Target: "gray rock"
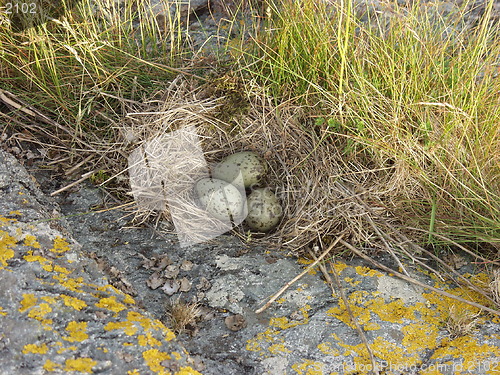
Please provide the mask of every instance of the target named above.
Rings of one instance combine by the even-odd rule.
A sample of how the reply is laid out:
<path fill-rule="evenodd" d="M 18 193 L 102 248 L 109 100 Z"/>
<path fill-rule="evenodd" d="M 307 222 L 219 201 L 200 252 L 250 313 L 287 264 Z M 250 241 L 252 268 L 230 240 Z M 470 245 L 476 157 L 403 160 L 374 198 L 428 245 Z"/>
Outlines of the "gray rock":
<path fill-rule="evenodd" d="M 96 262 L 83 254 L 78 243 L 62 228 L 57 206 L 42 194 L 26 171 L 12 156 L 0 150 L 0 174 L 2 181 L 0 192 L 0 347 L 1 354 L 0 374 L 92 373 L 111 374 L 131 374 L 167 371 L 162 361 L 171 360 L 177 368 L 196 373 L 190 366 L 191 361 L 184 349 L 175 339 L 174 333 L 147 312 L 139 308 L 134 298 L 112 286 L 109 280 L 98 268 Z"/>

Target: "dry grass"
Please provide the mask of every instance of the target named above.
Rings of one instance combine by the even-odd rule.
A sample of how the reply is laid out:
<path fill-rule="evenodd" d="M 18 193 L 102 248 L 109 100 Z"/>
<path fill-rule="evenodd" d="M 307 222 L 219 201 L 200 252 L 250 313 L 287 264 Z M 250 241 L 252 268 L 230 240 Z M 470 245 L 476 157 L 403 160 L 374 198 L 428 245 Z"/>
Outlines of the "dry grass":
<path fill-rule="evenodd" d="M 497 308 L 500 308 L 500 269 L 495 269 L 492 273 L 492 279 L 489 285 L 490 293 L 491 291 L 492 298 L 495 303 Z"/>
<path fill-rule="evenodd" d="M 195 326 L 195 324 L 200 315 L 201 310 L 197 303 L 190 303 L 182 301 L 179 297 L 176 299 L 172 299 L 166 306 L 166 312 L 167 318 L 169 322 L 169 327 L 177 334 L 181 333 L 189 326 Z"/>
<path fill-rule="evenodd" d="M 478 318 L 481 312 L 472 313 L 469 309 L 457 309 L 455 305 L 451 305 L 449 309 L 449 313 L 445 323 L 445 327 L 448 332 L 452 338 L 455 338 L 468 335 L 474 331 L 478 323 Z"/>
<path fill-rule="evenodd" d="M 275 105 L 269 97 L 253 88 L 245 88 L 254 95 L 236 99 L 229 94 L 218 98 L 206 98 L 207 87 L 193 90 L 187 81 L 180 80 L 161 95 L 159 99 L 145 103 L 143 111 L 129 114 L 127 120 L 121 126 L 124 142 L 130 141 L 126 148 L 130 150 L 154 138 L 187 126 L 195 126 L 202 139 L 201 144 L 209 165 L 217 162 L 227 155 L 241 150 L 253 150 L 263 156 L 269 165 L 269 173 L 263 184 L 272 188 L 280 199 L 284 210 L 283 220 L 275 231 L 264 236 L 252 235 L 254 241 L 273 247 L 280 247 L 295 254 L 306 252 L 306 246 L 315 243 L 324 245 L 339 233 L 346 230 L 350 241 L 359 245 L 382 248 L 382 243 L 374 228 L 386 222 L 397 224 L 397 220 L 391 217 L 384 203 L 392 195 L 391 179 L 398 178 L 398 167 L 375 169 L 363 164 L 363 159 L 346 159 L 339 151 L 338 142 L 327 132 L 315 131 L 309 124 L 305 108 L 289 103 Z M 235 100 L 248 102 L 247 109 L 227 120 L 226 108 L 230 111 Z M 247 238 L 244 226 L 235 230 L 243 238 Z M 167 218 L 171 218 L 168 206 L 163 213 Z"/>

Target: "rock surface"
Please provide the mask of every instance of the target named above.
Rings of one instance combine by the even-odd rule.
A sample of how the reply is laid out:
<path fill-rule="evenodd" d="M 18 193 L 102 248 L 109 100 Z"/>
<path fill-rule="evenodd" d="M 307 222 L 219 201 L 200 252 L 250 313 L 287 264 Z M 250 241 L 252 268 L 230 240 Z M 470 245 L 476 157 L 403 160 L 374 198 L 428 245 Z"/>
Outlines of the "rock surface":
<path fill-rule="evenodd" d="M 163 374 L 167 373 L 196 374 L 185 350 L 175 339 L 175 334 L 157 319 L 139 307 L 134 299 L 111 285 L 108 278 L 98 268 L 96 262 L 82 254 L 80 246 L 65 229 L 65 221 L 58 218 L 57 206 L 41 193 L 34 181 L 12 156 L 0 150 L 0 349 L 1 356 L 0 374 L 38 374 L 57 373 L 61 374 L 84 373 L 119 374 Z"/>
<path fill-rule="evenodd" d="M 118 204 L 94 187 L 81 186 L 57 197 L 64 220 L 47 220 L 59 216 L 57 205 L 37 190 L 31 177 L 8 155 L 0 153 L 1 266 L 0 325 L 2 330 L 0 374 L 44 373 L 165 374 L 169 373 L 240 374 L 368 374 L 371 365 L 366 349 L 337 291 L 333 292 L 318 271 L 312 270 L 294 284 L 264 312 L 256 314 L 256 310 L 284 285 L 298 275 L 310 261 L 288 257 L 277 250 L 255 248 L 227 235 L 207 243 L 181 249 L 175 236 L 162 234 L 151 229 L 130 227 L 130 213 L 113 208 Z M 500 368 L 500 318 L 483 314 L 478 317 L 474 329 L 452 334 L 457 315 L 473 318 L 478 310 L 419 288 L 367 266 L 361 260 L 338 260 L 333 264 L 339 275 L 351 309 L 362 327 L 380 370 L 385 374 L 496 374 Z M 199 314 L 175 340 L 167 310 L 180 299 L 189 303 L 197 303 Z M 442 281 L 434 275 L 408 266 L 413 276 L 423 282 L 484 303 L 474 292 Z M 478 284 L 487 282 L 486 276 L 468 265 L 461 270 Z M 46 192 L 55 190 L 55 181 L 35 173 Z M 381 257 L 379 261 L 393 267 L 389 258 Z M 165 288 L 178 282 L 178 289 Z"/>

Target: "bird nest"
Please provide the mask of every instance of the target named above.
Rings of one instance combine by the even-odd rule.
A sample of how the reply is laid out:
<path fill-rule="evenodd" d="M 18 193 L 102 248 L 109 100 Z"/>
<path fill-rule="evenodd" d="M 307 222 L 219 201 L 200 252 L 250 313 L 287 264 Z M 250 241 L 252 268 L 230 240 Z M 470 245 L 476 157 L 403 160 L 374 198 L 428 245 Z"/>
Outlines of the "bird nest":
<path fill-rule="evenodd" d="M 395 177 L 384 168 L 368 168 L 362 160 L 348 159 L 341 151 L 345 141 L 312 121 L 307 115 L 307 108 L 287 103 L 276 105 L 267 95 L 254 91 L 253 96 L 243 97 L 237 87 L 218 89 L 203 87 L 193 90 L 186 81 L 179 80 L 145 104 L 141 111 L 129 113 L 122 129 L 123 137 L 130 150 L 182 129 L 195 129 L 199 137 L 199 145 L 208 164 L 213 165 L 232 153 L 248 150 L 258 153 L 269 164 L 268 173 L 261 185 L 270 188 L 280 200 L 283 210 L 282 220 L 276 229 L 268 233 L 252 233 L 242 223 L 231 230 L 246 241 L 272 248 L 281 248 L 299 256 L 313 244 L 325 245 L 342 232 L 354 243 L 376 248 L 380 242 L 380 232 L 392 225 L 386 206 L 388 193 Z M 137 212 L 142 217 L 154 215 L 172 221 L 172 207 L 167 204 L 160 207 L 138 207 Z M 193 157 L 189 152 L 183 151 L 180 156 L 168 151 L 163 158 L 171 168 L 174 160 Z M 164 180 L 172 182 L 183 177 L 174 167 L 173 174 Z M 194 182 L 190 174 L 182 184 L 184 191 Z M 191 226 L 197 227 L 196 215 L 191 215 Z M 194 163 L 190 168 L 203 170 L 204 166 Z"/>

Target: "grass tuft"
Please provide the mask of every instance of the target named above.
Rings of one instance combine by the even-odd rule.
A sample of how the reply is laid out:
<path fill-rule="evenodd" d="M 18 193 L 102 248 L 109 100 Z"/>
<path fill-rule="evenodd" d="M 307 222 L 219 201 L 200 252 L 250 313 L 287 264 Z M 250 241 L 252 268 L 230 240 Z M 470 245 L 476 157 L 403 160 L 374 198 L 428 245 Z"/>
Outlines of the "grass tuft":
<path fill-rule="evenodd" d="M 288 1 L 281 2 L 267 1 L 270 16 L 265 29 L 255 35 L 240 61 L 244 72 L 260 82 L 275 96 L 311 106 L 310 115 L 318 118 L 312 130 L 326 134 L 343 149 L 346 159 L 367 158 L 378 168 L 390 167 L 383 189 L 390 189 L 393 197 L 386 203 L 405 225 L 425 228 L 451 236 L 459 242 L 498 243 L 500 238 L 500 82 L 499 78 L 500 31 L 490 18 L 493 2 L 487 3 L 483 16 L 474 24 L 464 22 L 472 4 L 467 2 L 447 13 L 418 2 L 409 8 L 402 8 L 395 2 L 388 3 L 382 13 L 372 8 L 361 12 L 351 0 L 329 3 L 310 0 Z M 438 241 L 430 235 L 427 241 Z"/>

